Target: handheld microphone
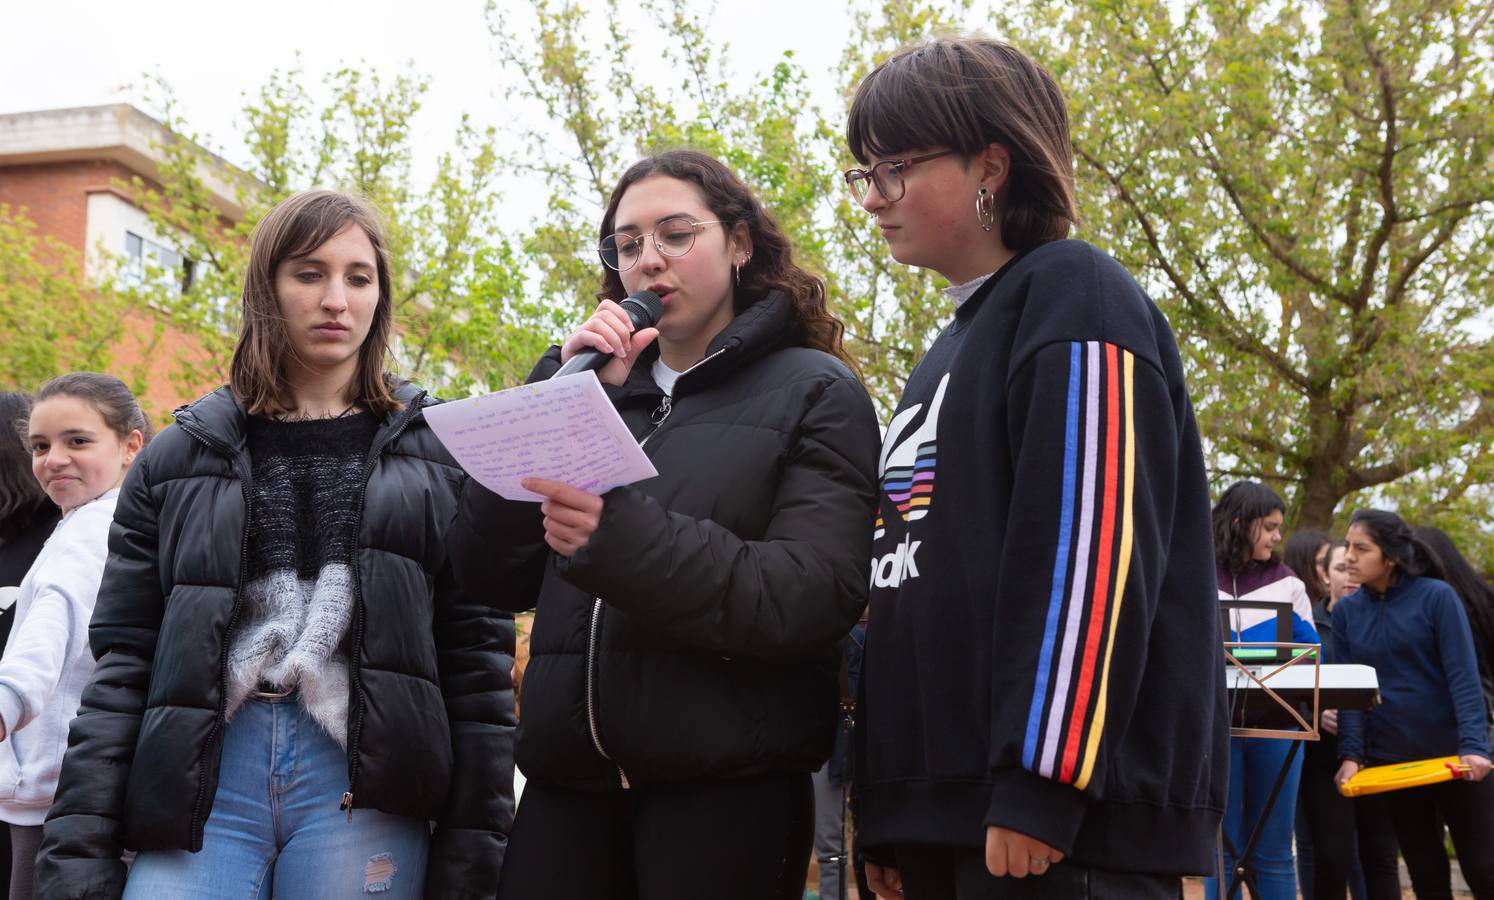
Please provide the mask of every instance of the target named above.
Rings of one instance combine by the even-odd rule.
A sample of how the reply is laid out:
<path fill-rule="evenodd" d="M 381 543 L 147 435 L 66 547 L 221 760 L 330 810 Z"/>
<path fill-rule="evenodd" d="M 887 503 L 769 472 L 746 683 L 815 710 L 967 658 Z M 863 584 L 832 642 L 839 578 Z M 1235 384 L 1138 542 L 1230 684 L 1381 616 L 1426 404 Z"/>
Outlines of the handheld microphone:
<path fill-rule="evenodd" d="M 662 315 L 662 304 L 658 295 L 651 291 L 643 290 L 633 294 L 621 301 L 620 305 L 627 315 L 635 331 L 655 325 Z M 575 353 L 551 378 L 558 378 L 584 371 L 601 369 L 615 356 L 589 347 Z"/>

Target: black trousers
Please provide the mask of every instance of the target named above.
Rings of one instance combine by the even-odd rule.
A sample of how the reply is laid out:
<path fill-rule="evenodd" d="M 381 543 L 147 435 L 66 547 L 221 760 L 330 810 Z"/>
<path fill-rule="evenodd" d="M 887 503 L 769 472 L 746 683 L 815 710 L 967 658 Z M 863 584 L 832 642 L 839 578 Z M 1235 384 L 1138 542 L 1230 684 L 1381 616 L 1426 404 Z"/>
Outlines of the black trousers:
<path fill-rule="evenodd" d="M 1339 766 L 1337 738 L 1324 733 L 1320 742 L 1304 742 L 1304 762 L 1299 783 L 1298 802 L 1309 832 L 1312 856 L 1310 884 L 1301 885 L 1308 900 L 1344 900 L 1352 869 L 1359 866 L 1356 837 L 1355 802 L 1339 793 L 1333 779 Z M 1390 859 L 1394 866 L 1395 850 L 1391 837 Z M 1399 898 L 1398 876 L 1395 876 L 1394 895 Z"/>
<path fill-rule="evenodd" d="M 727 900 L 802 900 L 813 836 L 813 793 L 808 772 L 728 782 L 636 786 L 628 791 L 588 791 L 529 783 L 522 792 L 498 887 L 498 900 L 698 900 L 705 897 Z"/>
<path fill-rule="evenodd" d="M 1182 882 L 1180 877 L 1106 871 L 1065 861 L 1052 865 L 1044 875 L 1020 878 L 992 876 L 985 865 L 984 849 L 927 845 L 899 845 L 894 850 L 906 900 L 1028 900 L 1038 898 L 1060 898 L 1078 900 L 1179 900 L 1182 896 Z"/>
<path fill-rule="evenodd" d="M 1494 778 L 1478 782 L 1455 781 L 1357 798 L 1360 850 L 1371 900 L 1387 900 L 1400 897 L 1398 879 L 1392 895 L 1379 874 L 1395 862 L 1394 842 L 1399 842 L 1418 900 L 1448 900 L 1452 897 L 1449 858 L 1445 848 L 1443 825 L 1450 832 L 1462 873 L 1478 900 L 1494 900 Z"/>

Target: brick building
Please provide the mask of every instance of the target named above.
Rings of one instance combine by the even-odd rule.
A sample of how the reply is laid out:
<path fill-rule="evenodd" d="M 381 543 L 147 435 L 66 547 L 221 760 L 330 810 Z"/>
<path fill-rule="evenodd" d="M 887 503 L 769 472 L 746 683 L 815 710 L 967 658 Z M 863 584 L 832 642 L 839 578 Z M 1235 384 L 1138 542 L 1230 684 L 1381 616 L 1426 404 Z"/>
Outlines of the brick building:
<path fill-rule="evenodd" d="M 139 176 L 149 187 L 158 188 L 160 148 L 176 138 L 163 124 L 128 104 L 0 114 L 0 202 L 36 223 L 38 234 L 52 237 L 77 258 L 86 280 L 141 278 L 147 266 L 162 268 L 185 286 L 193 280 L 197 262 L 179 253 L 172 235 L 158 233 L 126 184 Z M 213 204 L 227 226 L 239 221 L 243 214 L 234 185 L 250 177 L 212 155 L 197 173 L 211 192 Z M 157 420 L 185 400 L 215 385 L 205 384 L 184 389 L 169 380 L 169 365 L 151 366 L 141 401 Z M 116 361 L 134 360 L 159 323 L 160 314 L 152 310 L 129 315 L 113 354 Z M 169 360 L 202 352 L 190 336 L 169 326 L 154 350 L 153 358 Z"/>

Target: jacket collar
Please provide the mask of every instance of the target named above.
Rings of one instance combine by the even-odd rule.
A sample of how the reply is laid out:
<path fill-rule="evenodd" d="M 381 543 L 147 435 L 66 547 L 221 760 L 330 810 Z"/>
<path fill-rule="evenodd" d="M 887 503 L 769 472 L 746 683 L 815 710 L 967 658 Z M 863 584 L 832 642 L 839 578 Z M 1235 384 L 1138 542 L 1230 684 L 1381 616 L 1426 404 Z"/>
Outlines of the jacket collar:
<path fill-rule="evenodd" d="M 1392 575 L 1386 590 L 1382 593 L 1376 591 L 1367 585 L 1361 585 L 1359 589 L 1367 596 L 1377 601 L 1386 601 L 1406 590 L 1419 577 L 1407 575 L 1397 570 Z"/>
<path fill-rule="evenodd" d="M 248 415 L 243 405 L 228 386 L 222 386 L 192 403 L 178 408 L 173 413 L 175 420 L 190 432 L 203 436 L 233 457 L 241 457 L 247 455 L 247 425 Z M 399 380 L 393 392 L 405 408 L 388 412 L 375 436 L 373 446 L 380 447 L 395 430 L 402 427 L 426 406 L 432 403 L 427 394 L 408 381 Z"/>
<path fill-rule="evenodd" d="M 790 343 L 795 327 L 792 300 L 782 291 L 772 290 L 743 309 L 709 344 L 702 360 L 683 373 L 676 385 L 675 396 L 696 391 L 725 379 L 746 364 Z M 662 392 L 653 378 L 652 367 L 659 355 L 656 342 L 645 350 L 633 367 L 624 386 L 608 390 L 617 402 L 626 402 L 641 396 L 656 397 Z"/>
<path fill-rule="evenodd" d="M 1288 577 L 1295 577 L 1295 573 L 1288 567 L 1278 561 L 1251 561 L 1240 572 L 1232 572 L 1221 562 L 1216 561 L 1216 573 L 1219 586 L 1241 596 Z"/>

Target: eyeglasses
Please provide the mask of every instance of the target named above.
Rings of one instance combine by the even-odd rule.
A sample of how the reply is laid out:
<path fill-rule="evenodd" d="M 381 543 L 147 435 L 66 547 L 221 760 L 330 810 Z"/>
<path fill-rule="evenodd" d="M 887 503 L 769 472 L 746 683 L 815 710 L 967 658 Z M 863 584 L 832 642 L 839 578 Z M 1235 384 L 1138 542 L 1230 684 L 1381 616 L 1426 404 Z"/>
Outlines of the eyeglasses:
<path fill-rule="evenodd" d="M 863 203 L 874 183 L 880 195 L 889 203 L 895 203 L 904 196 L 906 187 L 902 173 L 910 166 L 955 153 L 955 148 L 904 159 L 883 160 L 868 169 L 849 169 L 844 174 L 845 180 L 857 202 Z"/>
<path fill-rule="evenodd" d="M 604 265 L 619 272 L 631 269 L 641 257 L 641 248 L 645 239 L 650 238 L 661 255 L 674 258 L 685 256 L 693 246 L 699 228 L 709 225 L 726 224 L 721 220 L 698 222 L 682 215 L 660 220 L 653 231 L 635 236 L 622 233 L 615 233 L 603 239 L 598 247 L 598 252 Z"/>

